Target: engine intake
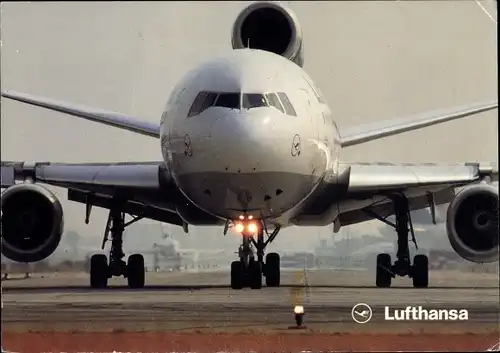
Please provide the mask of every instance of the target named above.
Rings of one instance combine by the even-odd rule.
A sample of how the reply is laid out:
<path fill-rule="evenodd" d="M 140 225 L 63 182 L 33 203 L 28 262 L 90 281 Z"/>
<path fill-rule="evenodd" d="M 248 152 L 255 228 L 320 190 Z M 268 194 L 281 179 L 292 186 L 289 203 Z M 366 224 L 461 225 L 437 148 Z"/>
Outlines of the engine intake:
<path fill-rule="evenodd" d="M 232 45 L 233 49 L 252 48 L 272 52 L 288 59 L 302 67 L 304 62 L 302 46 L 302 30 L 295 14 L 290 10 L 276 3 L 270 2 L 257 2 L 250 5 L 239 14 L 233 26 L 232 37 Z"/>
<path fill-rule="evenodd" d="M 476 263 L 486 263 L 498 261 L 499 257 L 499 222 L 499 196 L 498 189 L 491 185 L 485 184 L 479 184 L 467 187 L 458 193 L 448 208 L 446 224 L 448 236 L 451 245 L 456 252 L 463 258 Z"/>
<path fill-rule="evenodd" d="M 11 186 L 4 191 L 1 196 L 1 205 L 2 217 L 1 221 L 2 233 L 2 254 L 13 261 L 28 263 L 39 261 L 49 257 L 55 250 L 60 242 L 63 231 L 63 209 L 57 197 L 49 190 L 39 185 L 26 183 Z"/>

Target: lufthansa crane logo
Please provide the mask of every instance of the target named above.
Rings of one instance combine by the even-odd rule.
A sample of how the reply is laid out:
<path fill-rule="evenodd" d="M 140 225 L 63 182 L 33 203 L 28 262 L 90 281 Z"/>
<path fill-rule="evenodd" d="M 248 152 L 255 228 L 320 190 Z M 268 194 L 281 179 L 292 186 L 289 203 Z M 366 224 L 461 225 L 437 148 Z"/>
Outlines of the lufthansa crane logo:
<path fill-rule="evenodd" d="M 291 154 L 293 157 L 298 156 L 300 155 L 301 151 L 301 141 L 300 136 L 299 134 L 295 134 L 295 135 L 293 138 L 291 149 Z"/>
<path fill-rule="evenodd" d="M 364 303 L 357 303 L 352 309 L 351 314 L 354 321 L 358 323 L 362 324 L 366 323 L 371 320 L 373 314 L 372 310 L 370 306 Z"/>
<path fill-rule="evenodd" d="M 193 155 L 191 142 L 190 138 L 188 134 L 187 133 L 184 137 L 184 148 L 185 148 L 184 152 L 185 156 L 191 157 Z"/>

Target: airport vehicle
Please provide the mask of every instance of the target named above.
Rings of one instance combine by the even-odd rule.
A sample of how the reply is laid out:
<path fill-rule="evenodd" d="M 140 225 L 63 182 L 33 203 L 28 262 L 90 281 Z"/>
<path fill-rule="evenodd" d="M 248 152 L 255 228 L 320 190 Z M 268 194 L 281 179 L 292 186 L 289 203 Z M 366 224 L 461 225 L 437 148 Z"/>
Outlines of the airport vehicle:
<path fill-rule="evenodd" d="M 267 287 L 280 286 L 280 256 L 271 252 L 264 258 L 266 247 L 284 227 L 333 225 L 335 233 L 343 226 L 377 219 L 394 227 L 398 237 L 397 260 L 393 263 L 389 254 L 377 255 L 376 286 L 389 287 L 394 276 L 409 276 L 415 287 L 428 287 L 428 258 L 423 254 L 410 259 L 408 242 L 415 239 L 409 211 L 449 203 L 447 214 L 447 233 L 454 250 L 467 260 L 475 262 L 493 262 L 498 260 L 498 189 L 490 183 L 498 178 L 498 167 L 493 164 L 471 163 L 443 165 L 433 164 L 353 163 L 342 161 L 340 150 L 366 142 L 499 108 L 496 101 L 385 121 L 375 124 L 343 128 L 338 127 L 323 95 L 303 69 L 304 57 L 301 28 L 296 14 L 280 3 L 258 2 L 247 6 L 234 21 L 231 52 L 209 59 L 187 73 L 172 91 L 158 125 L 128 115 L 11 91 L 2 92 L 2 97 L 155 138 L 160 142 L 163 160 L 150 162 L 104 163 L 50 163 L 2 162 L 2 187 L 7 187 L 1 197 L 3 254 L 14 261 L 31 262 L 46 258 L 58 247 L 63 227 L 63 211 L 60 201 L 43 184 L 67 188 L 69 200 L 85 204 L 87 224 L 93 206 L 110 209 L 105 238 L 111 240 L 109 258 L 100 253 L 91 259 L 90 283 L 92 287 L 106 287 L 110 276 L 125 276 L 130 287 L 139 288 L 145 284 L 144 259 L 141 254 L 132 254 L 125 263 L 122 245 L 123 229 L 142 217 L 179 226 L 187 233 L 190 225 L 219 225 L 225 234 L 231 228 L 243 237 L 238 252 L 239 259 L 231 264 L 231 285 L 234 289 L 262 287 L 264 276 Z M 386 222 L 388 215 L 395 215 L 396 223 Z M 134 217 L 126 222 L 125 214 Z"/>

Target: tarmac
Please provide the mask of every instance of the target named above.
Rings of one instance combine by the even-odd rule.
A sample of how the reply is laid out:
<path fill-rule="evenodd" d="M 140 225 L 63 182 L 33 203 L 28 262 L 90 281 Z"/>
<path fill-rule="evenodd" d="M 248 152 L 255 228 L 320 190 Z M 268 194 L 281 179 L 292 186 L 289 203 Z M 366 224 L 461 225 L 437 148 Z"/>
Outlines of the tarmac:
<path fill-rule="evenodd" d="M 426 289 L 415 289 L 411 287 L 411 280 L 404 278 L 394 280 L 392 288 L 384 289 L 373 287 L 374 277 L 372 271 L 358 270 L 310 270 L 284 271 L 282 275 L 282 286 L 278 288 L 232 290 L 228 285 L 230 273 L 224 270 L 208 272 L 185 272 L 147 273 L 145 289 L 128 289 L 123 278 L 112 278 L 109 289 L 95 290 L 88 288 L 88 273 L 75 273 L 35 274 L 30 278 L 15 277 L 2 281 L 3 291 L 2 327 L 4 331 L 21 332 L 53 331 L 88 332 L 163 331 L 186 332 L 200 331 L 219 332 L 267 332 L 288 330 L 289 326 L 294 324 L 293 305 L 302 305 L 305 309 L 304 321 L 308 331 L 321 332 L 459 332 L 479 333 L 498 330 L 499 320 L 499 297 L 498 274 L 474 274 L 450 271 L 435 271 L 430 274 L 430 287 Z M 441 322 L 415 321 L 396 322 L 384 320 L 384 306 L 394 309 L 403 309 L 407 306 L 421 306 L 425 309 L 468 309 L 468 321 Z M 351 311 L 356 303 L 366 303 L 372 308 L 373 316 L 367 324 L 359 324 L 353 321 Z"/>

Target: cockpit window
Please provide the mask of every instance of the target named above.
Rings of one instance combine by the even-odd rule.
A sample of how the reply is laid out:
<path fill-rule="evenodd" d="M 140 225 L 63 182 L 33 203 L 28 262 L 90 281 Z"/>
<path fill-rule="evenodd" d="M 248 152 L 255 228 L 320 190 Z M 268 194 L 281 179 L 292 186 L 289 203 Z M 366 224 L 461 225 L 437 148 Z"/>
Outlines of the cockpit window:
<path fill-rule="evenodd" d="M 287 95 L 283 92 L 278 92 L 277 94 L 283 105 L 285 110 L 286 114 L 293 116 L 297 116 L 296 112 Z"/>
<path fill-rule="evenodd" d="M 244 109 L 248 109 L 262 107 L 267 107 L 268 103 L 265 98 L 263 94 L 258 94 L 255 93 L 251 94 L 243 94 L 242 99 L 242 106 Z"/>
<path fill-rule="evenodd" d="M 217 93 L 212 92 L 208 92 L 204 100 L 200 110 L 200 113 L 212 106 L 214 105 L 215 101 L 217 98 Z"/>
<path fill-rule="evenodd" d="M 237 109 L 239 108 L 239 93 L 223 93 L 209 92 L 203 91 L 198 94 L 193 103 L 188 113 L 188 117 L 192 117 L 201 113 L 207 109 L 213 106 L 217 106 L 230 108 Z"/>
<path fill-rule="evenodd" d="M 240 94 L 238 93 L 220 93 L 217 98 L 215 102 L 214 106 L 218 107 L 222 107 L 234 109 L 239 109 L 240 107 Z"/>
<path fill-rule="evenodd" d="M 196 96 L 188 113 L 188 118 L 199 114 L 211 107 L 221 107 L 233 109 L 240 109 L 240 97 L 243 109 L 249 109 L 261 107 L 273 107 L 288 115 L 295 116 L 297 115 L 295 110 L 288 97 L 285 92 L 272 93 L 272 92 L 264 94 L 260 93 L 246 93 L 242 95 L 239 93 L 223 93 L 202 91 Z"/>
<path fill-rule="evenodd" d="M 198 114 L 201 113 L 202 110 L 201 109 L 206 97 L 207 97 L 208 92 L 200 92 L 196 97 L 188 113 L 188 117 L 190 117 Z"/>
<path fill-rule="evenodd" d="M 269 104 L 269 106 L 273 107 L 277 109 L 283 113 L 285 113 L 285 111 L 279 99 L 275 93 L 267 93 L 265 96 Z"/>

